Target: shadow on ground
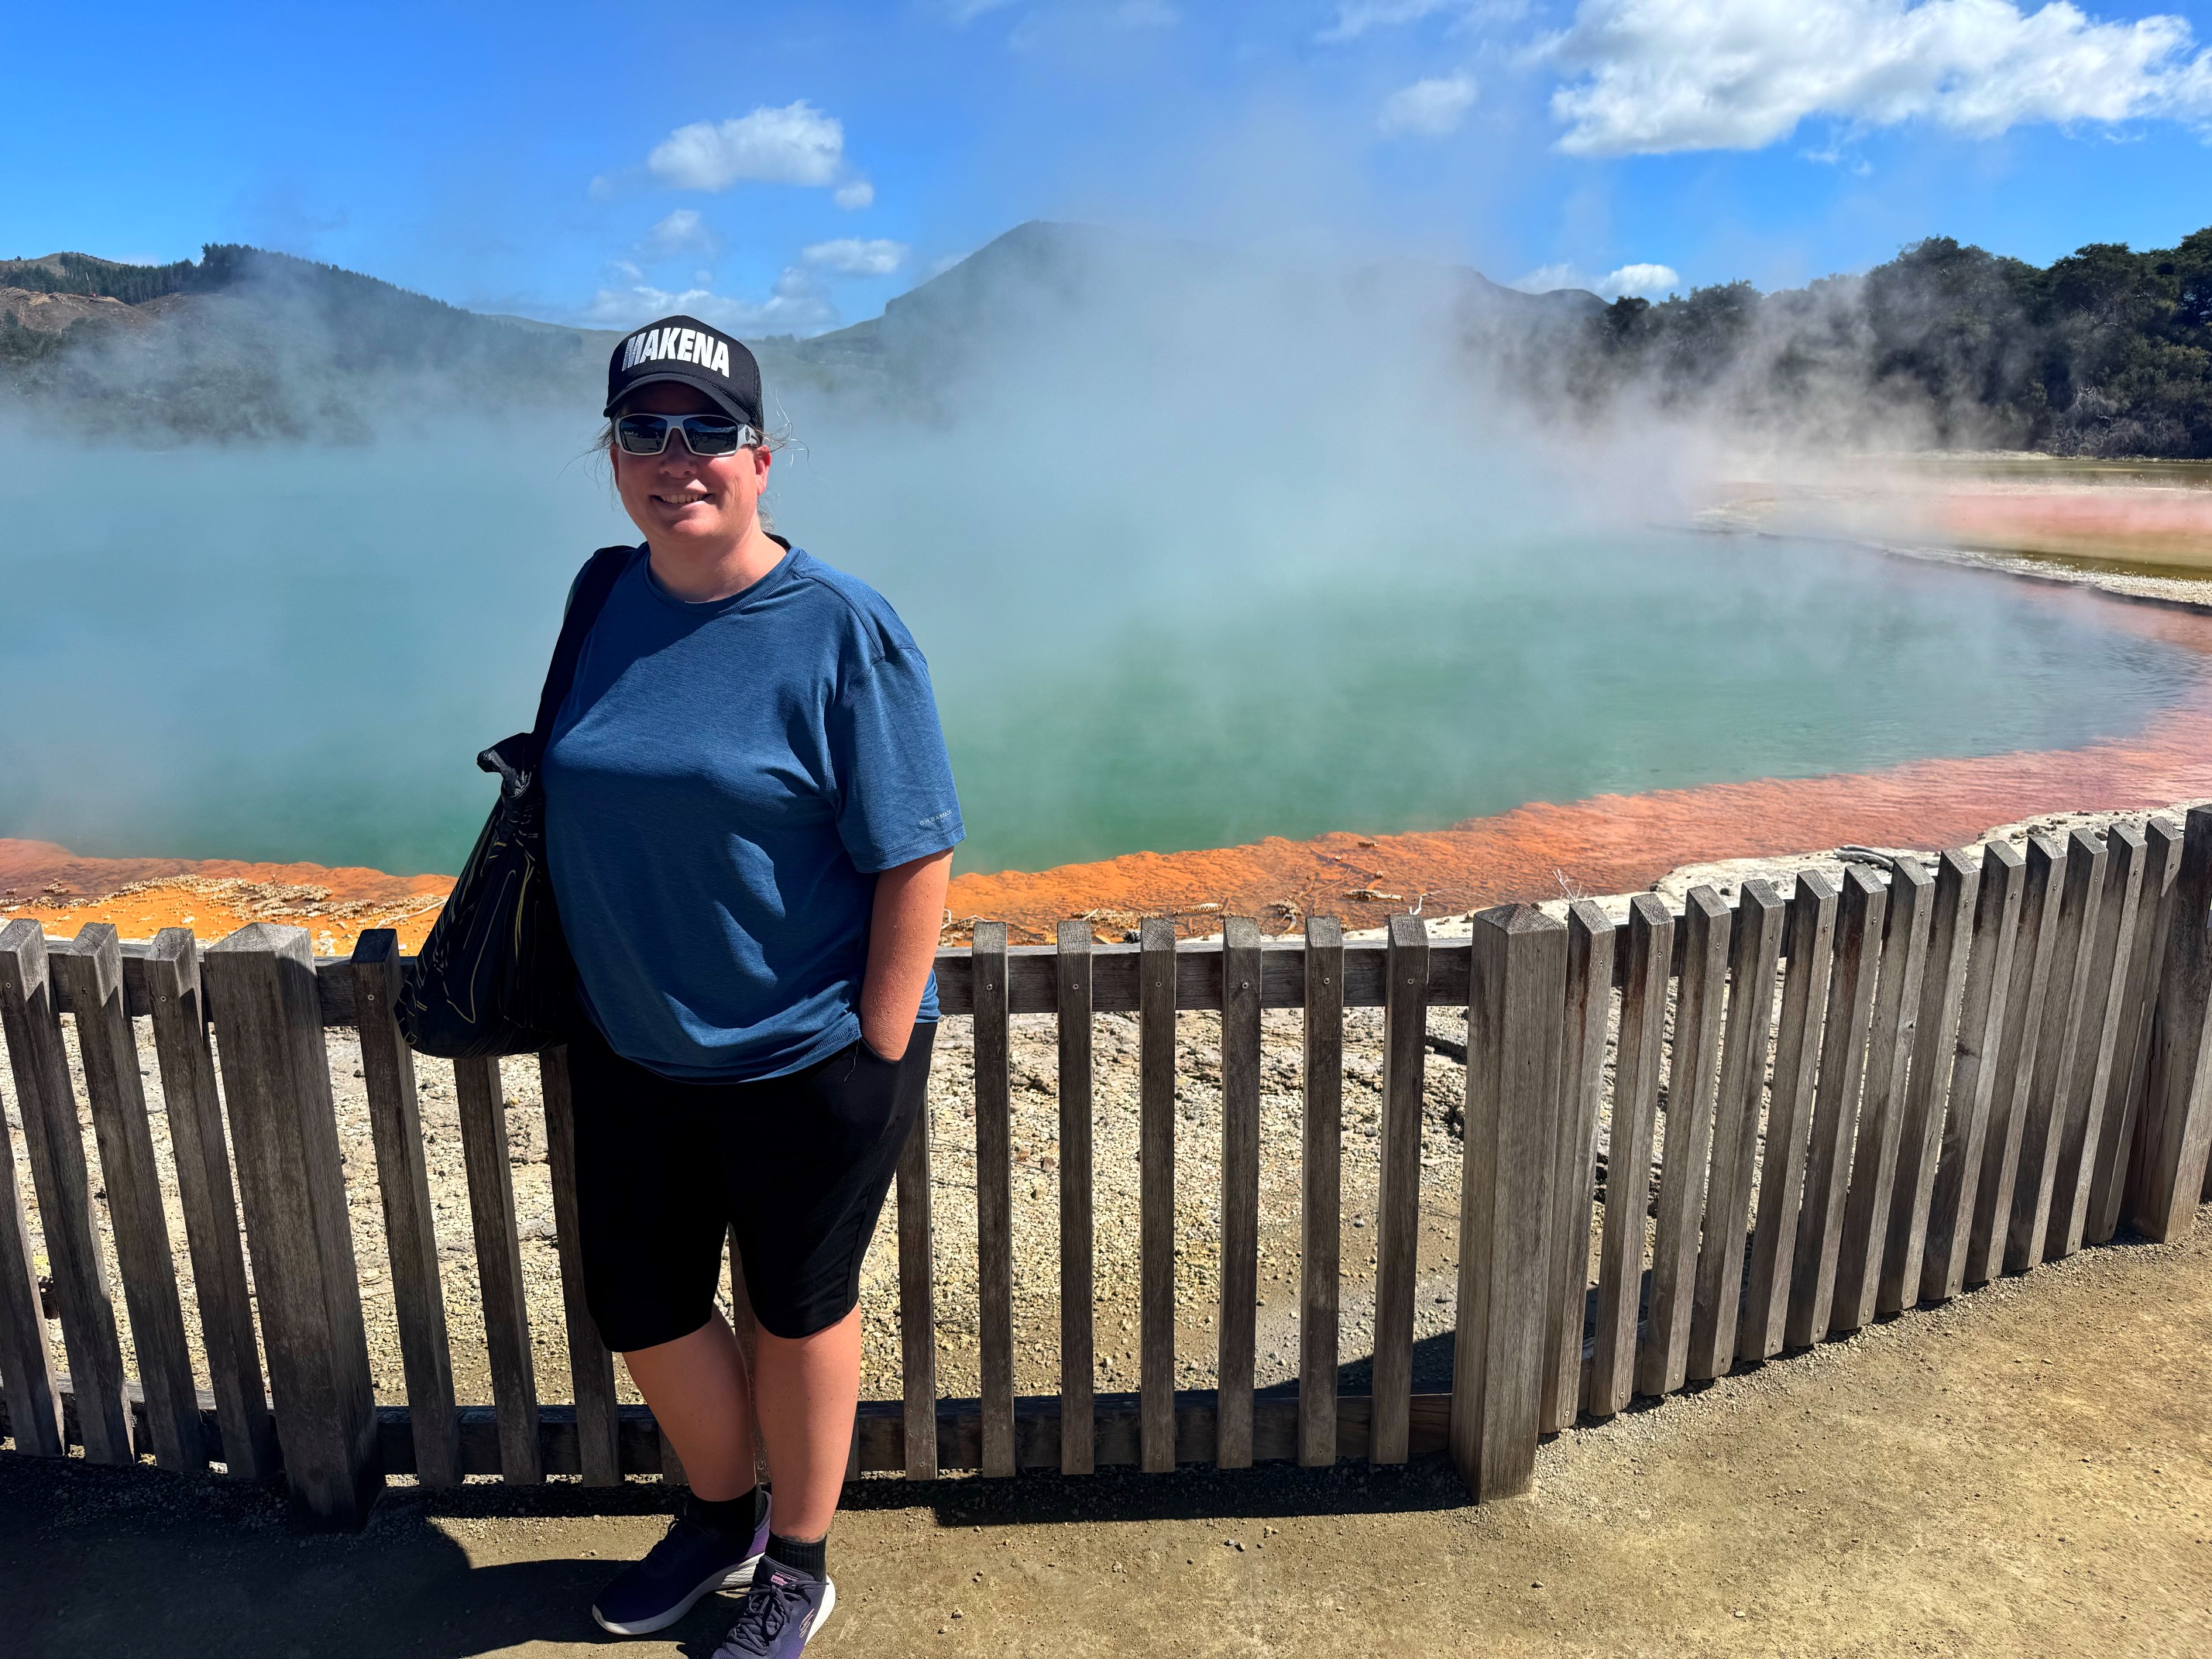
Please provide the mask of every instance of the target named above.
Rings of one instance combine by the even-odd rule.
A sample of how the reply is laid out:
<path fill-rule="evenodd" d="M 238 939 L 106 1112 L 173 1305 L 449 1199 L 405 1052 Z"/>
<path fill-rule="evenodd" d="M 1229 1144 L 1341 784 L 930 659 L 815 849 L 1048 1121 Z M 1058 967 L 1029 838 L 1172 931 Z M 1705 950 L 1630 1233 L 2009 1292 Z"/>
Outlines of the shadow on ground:
<path fill-rule="evenodd" d="M 360 1534 L 331 1535 L 301 1526 L 279 1490 L 173 1475 L 144 1466 L 126 1469 L 0 1455 L 0 1580 L 6 1581 L 4 1650 L 36 1654 L 299 1656 L 301 1659 L 401 1654 L 457 1659 L 534 1644 L 617 1644 L 588 1618 L 591 1597 L 621 1562 L 657 1538 L 673 1501 L 670 1489 L 650 1480 L 599 1489 L 559 1482 L 526 1490 L 486 1483 L 438 1491 L 395 1485 Z M 1015 1481 L 870 1480 L 848 1490 L 848 1514 L 922 1512 L 945 1528 L 1051 1528 L 1103 1522 L 1218 1522 L 1415 1513 L 1465 1507 L 1465 1488 L 1440 1454 L 1393 1469 L 1348 1463 L 1315 1471 L 1281 1463 L 1240 1472 L 1189 1468 L 1165 1476 L 1109 1471 L 1081 1480 L 1031 1473 Z M 732 1616 L 732 1602 L 712 1598 L 660 1638 L 689 1656 L 711 1654 Z M 531 1534 L 538 1559 L 475 1561 L 464 1540 L 477 1532 Z"/>

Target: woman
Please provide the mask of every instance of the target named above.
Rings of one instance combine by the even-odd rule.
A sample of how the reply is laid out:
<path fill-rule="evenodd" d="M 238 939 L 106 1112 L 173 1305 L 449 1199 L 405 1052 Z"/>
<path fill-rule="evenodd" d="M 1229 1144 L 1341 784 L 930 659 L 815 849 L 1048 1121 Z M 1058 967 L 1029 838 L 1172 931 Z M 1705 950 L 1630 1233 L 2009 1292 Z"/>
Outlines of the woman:
<path fill-rule="evenodd" d="M 770 470 L 757 363 L 743 344 L 689 317 L 671 317 L 624 339 L 609 365 L 610 453 L 620 500 L 643 535 L 593 624 L 544 762 L 550 867 L 587 1018 L 571 1047 L 580 1250 L 590 1308 L 679 1455 L 691 1492 L 663 1540 L 599 1595 L 593 1616 L 617 1634 L 665 1629 L 712 1589 L 750 1585 L 720 1656 L 797 1655 L 835 1605 L 824 1542 L 841 1492 L 855 1412 L 861 1351 L 860 1267 L 926 1086 L 937 1008 L 933 968 L 951 850 L 963 830 L 924 659 L 883 598 L 768 532 L 758 503 Z M 725 1234 L 735 1242 L 759 1334 L 750 1367 L 714 1302 Z M 774 1483 L 774 1506 L 755 1484 L 757 1419 Z"/>

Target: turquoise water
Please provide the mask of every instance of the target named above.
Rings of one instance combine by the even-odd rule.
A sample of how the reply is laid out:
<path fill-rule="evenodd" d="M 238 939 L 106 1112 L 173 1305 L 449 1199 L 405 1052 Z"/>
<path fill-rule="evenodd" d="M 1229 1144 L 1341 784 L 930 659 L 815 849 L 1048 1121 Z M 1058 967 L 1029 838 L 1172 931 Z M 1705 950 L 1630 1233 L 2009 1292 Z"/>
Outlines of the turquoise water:
<path fill-rule="evenodd" d="M 1325 480 L 1266 457 L 1183 454 L 1130 473 L 1010 448 L 986 466 L 939 442 L 854 430 L 780 458 L 776 502 L 787 534 L 879 586 L 908 619 L 932 661 L 971 834 L 960 864 L 978 871 L 1322 832 L 1434 827 L 1529 801 L 2076 744 L 2136 729 L 2197 666 L 2182 650 L 2108 629 L 2087 603 L 1840 547 L 1638 528 L 1637 503 L 1604 503 L 1569 470 L 1498 456 L 1477 466 L 1370 455 Z M 222 856 L 452 871 L 465 854 L 489 798 L 473 751 L 527 721 L 566 581 L 592 545 L 629 537 L 576 428 L 550 426 L 344 450 L 43 450 L 15 441 L 0 485 L 1 836 L 45 837 L 87 853 Z"/>

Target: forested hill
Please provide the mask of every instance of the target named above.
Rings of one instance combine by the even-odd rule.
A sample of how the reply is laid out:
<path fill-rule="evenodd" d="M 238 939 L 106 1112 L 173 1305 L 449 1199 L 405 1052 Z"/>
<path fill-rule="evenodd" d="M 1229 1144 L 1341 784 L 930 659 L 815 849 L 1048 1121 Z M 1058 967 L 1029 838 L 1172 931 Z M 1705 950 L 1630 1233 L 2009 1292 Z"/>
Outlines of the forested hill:
<path fill-rule="evenodd" d="M 591 399 L 615 334 L 537 325 L 479 315 L 359 273 L 247 246 L 210 244 L 199 261 L 137 267 L 74 253 L 0 262 L 0 398 L 40 404 L 88 431 L 215 439 L 360 438 L 372 430 L 378 409 L 420 395 L 426 375 L 437 377 L 440 399 L 482 409 L 538 399 Z"/>
<path fill-rule="evenodd" d="M 2083 454 L 2212 458 L 2212 228 L 2166 248 L 2136 252 L 2122 244 L 2092 244 L 2043 268 L 1943 238 L 1928 239 L 1867 273 L 1763 295 L 1744 282 L 1705 288 L 1657 303 L 1626 297 L 1607 307 L 1565 358 L 1523 370 L 1573 407 L 1593 415 L 1634 397 L 1713 418 L 1794 428 L 1800 436 Z"/>
<path fill-rule="evenodd" d="M 1571 425 L 1681 418 L 1760 437 L 1837 445 L 2033 449 L 2067 454 L 2212 458 L 2212 228 L 2158 251 L 2094 244 L 2044 267 L 1936 237 L 1867 272 L 1764 294 L 1741 281 L 1654 302 L 1627 297 L 1609 305 L 1579 289 L 1533 296 L 1499 288 L 1471 270 L 1378 264 L 1344 277 L 1311 277 L 1335 311 L 1376 317 L 1444 295 L 1470 374 L 1516 383 L 1546 418 Z M 249 247 L 211 244 L 200 260 L 141 267 L 70 253 L 0 263 L 0 405 L 31 404 L 84 430 L 171 438 L 363 437 L 381 410 L 438 401 L 481 410 L 536 402 L 572 409 L 592 406 L 614 334 L 476 314 L 363 275 Z M 1095 227 L 1036 222 L 1019 227 L 890 304 L 883 317 L 813 338 L 756 341 L 771 386 L 843 389 L 919 409 L 957 384 L 962 364 L 996 347 L 1018 353 L 1109 326 L 1103 319 L 1178 289 L 1261 281 L 1234 255 Z"/>

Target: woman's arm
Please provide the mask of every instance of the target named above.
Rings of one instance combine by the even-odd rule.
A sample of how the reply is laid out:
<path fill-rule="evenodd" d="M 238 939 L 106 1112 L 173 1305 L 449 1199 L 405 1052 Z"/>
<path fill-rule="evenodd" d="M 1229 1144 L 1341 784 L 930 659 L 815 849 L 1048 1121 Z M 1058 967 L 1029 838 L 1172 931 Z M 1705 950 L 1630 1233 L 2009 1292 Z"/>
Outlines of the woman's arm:
<path fill-rule="evenodd" d="M 885 1060 L 900 1060 L 908 1047 L 937 950 L 952 854 L 950 850 L 886 869 L 877 877 L 869 951 L 859 1008 L 863 1036 L 871 1048 Z"/>

